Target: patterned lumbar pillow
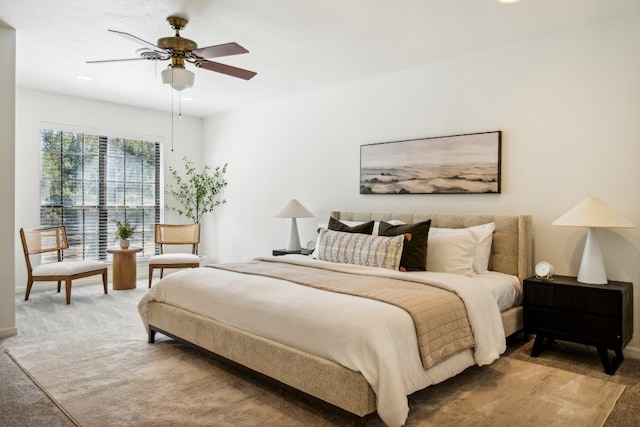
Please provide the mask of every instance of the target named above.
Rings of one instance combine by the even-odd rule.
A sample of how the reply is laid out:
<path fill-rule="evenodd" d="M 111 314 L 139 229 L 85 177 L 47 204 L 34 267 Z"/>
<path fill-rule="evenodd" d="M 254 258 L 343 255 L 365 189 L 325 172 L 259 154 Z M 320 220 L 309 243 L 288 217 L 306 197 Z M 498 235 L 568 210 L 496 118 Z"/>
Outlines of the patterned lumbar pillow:
<path fill-rule="evenodd" d="M 404 241 L 404 235 L 391 237 L 375 236 L 357 233 L 350 233 L 320 229 L 320 242 L 318 250 L 318 259 L 333 262 L 385 268 L 395 270 L 399 269 Z"/>

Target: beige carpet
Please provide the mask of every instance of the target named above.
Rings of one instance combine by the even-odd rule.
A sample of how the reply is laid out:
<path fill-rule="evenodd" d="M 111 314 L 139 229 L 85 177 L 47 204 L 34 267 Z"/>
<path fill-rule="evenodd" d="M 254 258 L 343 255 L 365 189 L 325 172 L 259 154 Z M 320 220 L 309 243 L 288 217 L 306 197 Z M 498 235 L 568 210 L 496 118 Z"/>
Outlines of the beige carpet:
<path fill-rule="evenodd" d="M 138 337 L 118 338 L 112 335 L 99 336 L 94 339 L 63 343 L 43 343 L 8 349 L 8 353 L 22 368 L 79 426 L 165 426 L 169 425 L 220 426 L 348 426 L 352 420 L 343 414 L 331 411 L 321 405 L 290 394 L 185 346 L 168 340 L 148 345 L 142 332 Z M 470 368 L 457 377 L 410 396 L 410 413 L 407 426 L 540 426 L 601 426 L 624 389 L 624 385 L 506 357 L 489 366 Z M 382 426 L 380 419 L 374 415 L 368 421 L 367 426 Z"/>

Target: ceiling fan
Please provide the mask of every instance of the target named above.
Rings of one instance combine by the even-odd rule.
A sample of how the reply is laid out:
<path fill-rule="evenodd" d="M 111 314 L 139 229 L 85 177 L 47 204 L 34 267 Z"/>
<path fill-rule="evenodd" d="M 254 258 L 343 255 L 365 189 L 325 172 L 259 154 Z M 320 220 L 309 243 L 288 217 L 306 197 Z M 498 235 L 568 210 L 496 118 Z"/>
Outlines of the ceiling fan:
<path fill-rule="evenodd" d="M 158 38 L 157 45 L 125 32 L 113 30 L 107 30 L 144 46 L 136 51 L 141 57 L 125 59 L 87 61 L 87 63 L 99 63 L 144 60 L 163 61 L 171 59 L 171 63 L 166 70 L 161 71 L 163 83 L 169 85 L 179 91 L 192 86 L 194 81 L 194 74 L 190 71 L 185 69 L 185 62 L 193 63 L 196 67 L 220 73 L 245 80 L 250 80 L 258 73 L 205 59 L 206 58 L 215 58 L 240 54 L 248 53 L 247 49 L 234 42 L 206 47 L 198 48 L 197 43 L 193 41 L 180 36 L 180 32 L 188 23 L 188 19 L 178 16 L 171 16 L 166 19 L 175 32 L 175 36 Z"/>

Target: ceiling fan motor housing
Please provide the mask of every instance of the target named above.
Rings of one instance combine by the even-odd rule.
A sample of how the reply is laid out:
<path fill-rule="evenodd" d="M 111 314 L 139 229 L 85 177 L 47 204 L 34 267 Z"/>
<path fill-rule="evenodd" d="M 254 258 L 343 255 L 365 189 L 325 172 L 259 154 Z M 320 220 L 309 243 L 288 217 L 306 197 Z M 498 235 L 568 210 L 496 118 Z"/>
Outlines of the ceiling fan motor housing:
<path fill-rule="evenodd" d="M 175 53 L 180 54 L 185 53 L 189 53 L 197 48 L 197 43 L 189 39 L 184 38 L 179 36 L 169 37 L 160 38 L 157 43 L 157 46 L 164 49 L 173 51 Z"/>

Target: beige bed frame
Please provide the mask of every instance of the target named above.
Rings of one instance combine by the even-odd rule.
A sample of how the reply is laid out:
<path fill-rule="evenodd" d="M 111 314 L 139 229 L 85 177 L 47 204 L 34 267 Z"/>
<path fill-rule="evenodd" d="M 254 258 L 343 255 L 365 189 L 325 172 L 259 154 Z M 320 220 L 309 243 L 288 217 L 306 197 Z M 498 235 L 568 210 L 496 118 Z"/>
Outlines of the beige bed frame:
<path fill-rule="evenodd" d="M 376 411 L 376 398 L 374 392 L 361 374 L 330 361 L 255 335 L 216 321 L 163 303 L 151 302 L 148 308 L 148 319 L 150 327 L 149 342 L 154 342 L 156 332 L 187 342 L 245 367 L 354 415 L 356 425 L 365 425 L 367 415 Z M 331 212 L 335 218 L 347 221 L 388 220 L 397 219 L 411 224 L 431 218 L 433 227 L 460 228 L 492 222 L 496 223 L 489 266 L 491 270 L 518 276 L 521 282 L 531 274 L 531 246 L 532 220 L 530 215 L 425 213 Z M 502 313 L 505 337 L 522 329 L 522 307 L 516 307 Z"/>

